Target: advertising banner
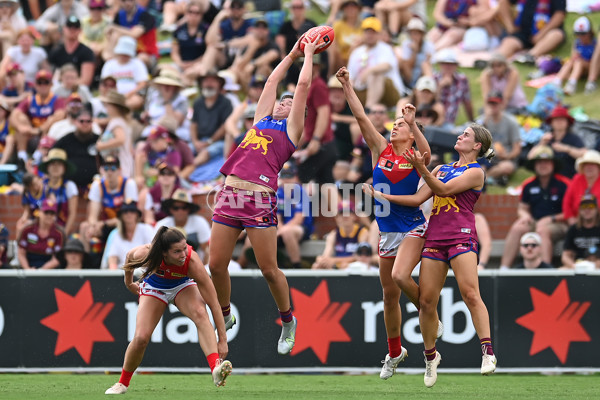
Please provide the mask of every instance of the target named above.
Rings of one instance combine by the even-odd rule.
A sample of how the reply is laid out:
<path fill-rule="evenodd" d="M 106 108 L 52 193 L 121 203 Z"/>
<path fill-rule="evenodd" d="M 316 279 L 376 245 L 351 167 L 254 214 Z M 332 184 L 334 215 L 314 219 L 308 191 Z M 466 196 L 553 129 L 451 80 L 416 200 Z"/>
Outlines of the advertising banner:
<path fill-rule="evenodd" d="M 387 340 L 383 317 L 382 290 L 377 276 L 293 273 L 288 274 L 293 309 L 298 321 L 295 348 L 290 356 L 277 355 L 277 343 L 280 333 L 279 315 L 264 278 L 255 271 L 232 277 L 232 311 L 239 321 L 228 333 L 230 359 L 237 368 L 307 368 L 379 368 L 387 352 Z M 55 273 L 9 274 L 3 271 L 2 280 L 4 289 L 0 294 L 0 369 L 77 369 L 120 368 L 126 347 L 134 336 L 138 299 L 123 286 L 123 278 L 118 272 L 66 274 Z M 597 347 L 600 336 L 600 292 L 596 289 L 600 283 L 600 275 L 517 275 L 488 274 L 480 277 L 481 293 L 490 315 L 494 347 L 501 368 L 599 368 L 597 353 L 589 350 Z M 443 357 L 443 368 L 479 368 L 481 361 L 480 344 L 467 307 L 453 277 L 449 276 L 441 293 L 438 312 L 446 330 L 436 345 Z M 153 334 L 142 364 L 145 368 L 207 368 L 206 360 L 199 346 L 196 326 L 171 304 Z M 400 303 L 403 315 L 401 340 L 409 355 L 402 368 L 423 368 L 423 347 L 416 307 L 403 296 Z"/>

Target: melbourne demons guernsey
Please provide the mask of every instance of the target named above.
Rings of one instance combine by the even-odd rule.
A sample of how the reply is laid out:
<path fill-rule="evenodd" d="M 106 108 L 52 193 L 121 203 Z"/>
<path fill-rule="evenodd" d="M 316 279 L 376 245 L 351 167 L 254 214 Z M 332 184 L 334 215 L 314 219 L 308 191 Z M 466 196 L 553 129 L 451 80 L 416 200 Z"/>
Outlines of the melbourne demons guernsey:
<path fill-rule="evenodd" d="M 278 173 L 297 148 L 290 139 L 287 133 L 287 119 L 281 120 L 275 120 L 270 115 L 261 120 L 248 130 L 243 140 L 226 161 L 220 170 L 223 175 L 235 175 L 244 180 L 269 187 L 277 192 Z"/>
<path fill-rule="evenodd" d="M 187 276 L 189 265 L 191 258 L 191 254 L 193 250 L 192 246 L 187 245 L 187 255 L 184 264 L 180 266 L 176 265 L 165 265 L 164 259 L 157 271 L 143 280 L 155 288 L 164 289 L 170 289 L 184 283 L 190 278 Z"/>
<path fill-rule="evenodd" d="M 475 217 L 473 211 L 474 206 L 480 196 L 481 192 L 469 188 L 469 190 L 453 195 L 442 197 L 434 195 L 431 216 L 429 222 L 429 228 L 427 232 L 427 240 L 435 240 L 440 241 L 444 240 L 469 239 L 473 239 L 477 242 L 477 234 L 475 226 Z M 457 166 L 454 164 L 447 164 L 442 166 L 437 173 L 436 177 L 445 183 L 461 175 L 469 168 L 481 168 L 477 162 L 473 162 L 462 166 Z"/>
<path fill-rule="evenodd" d="M 409 162 L 401 155 L 396 155 L 393 150 L 392 144 L 389 144 L 381 154 L 373 171 L 373 184 L 376 190 L 393 195 L 412 195 L 417 192 L 420 175 L 410 162 Z M 381 202 L 375 199 L 375 215 L 379 228 L 381 232 L 408 232 L 426 221 L 422 212 L 419 207 L 412 207 L 400 205 L 390 202 L 389 207 L 389 211 L 383 206 Z"/>

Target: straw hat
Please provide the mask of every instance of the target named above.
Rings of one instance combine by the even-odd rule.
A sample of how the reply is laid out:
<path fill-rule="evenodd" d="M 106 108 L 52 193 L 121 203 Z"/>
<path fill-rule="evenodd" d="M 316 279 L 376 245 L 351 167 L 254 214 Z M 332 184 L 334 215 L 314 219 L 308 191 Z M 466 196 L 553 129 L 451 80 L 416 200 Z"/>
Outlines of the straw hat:
<path fill-rule="evenodd" d="M 583 156 L 582 156 L 576 160 L 575 165 L 576 170 L 580 173 L 582 173 L 581 171 L 582 165 L 587 163 L 590 164 L 596 164 L 600 166 L 600 152 L 593 150 L 590 149 L 585 152 Z"/>
<path fill-rule="evenodd" d="M 169 215 L 173 215 L 171 214 L 170 209 L 175 202 L 180 202 L 185 203 L 188 207 L 190 214 L 196 213 L 201 207 L 193 202 L 192 198 L 190 193 L 185 190 L 180 188 L 180 189 L 175 190 L 170 199 L 164 200 L 162 203 L 162 210 Z"/>
<path fill-rule="evenodd" d="M 68 160 L 66 151 L 62 149 L 58 148 L 51 148 L 44 162 L 40 164 L 39 169 L 42 173 L 47 173 L 47 167 L 51 162 L 58 161 L 62 162 L 65 166 L 66 173 L 73 174 L 76 170 L 76 166 Z"/>
<path fill-rule="evenodd" d="M 129 107 L 126 105 L 126 101 L 125 96 L 115 91 L 109 91 L 107 95 L 105 96 L 101 96 L 100 99 L 103 103 L 111 104 L 120 107 L 125 110 L 129 111 Z"/>
<path fill-rule="evenodd" d="M 182 88 L 184 87 L 183 83 L 179 75 L 173 71 L 168 69 L 161 69 L 161 70 L 158 76 L 151 81 L 155 84 L 157 84 Z"/>
<path fill-rule="evenodd" d="M 532 152 L 527 161 L 525 167 L 535 172 L 535 167 L 536 161 L 541 160 L 549 160 L 553 161 L 554 165 L 554 170 L 556 171 L 560 169 L 561 164 L 559 159 L 557 159 L 553 150 L 550 146 L 538 145 Z"/>

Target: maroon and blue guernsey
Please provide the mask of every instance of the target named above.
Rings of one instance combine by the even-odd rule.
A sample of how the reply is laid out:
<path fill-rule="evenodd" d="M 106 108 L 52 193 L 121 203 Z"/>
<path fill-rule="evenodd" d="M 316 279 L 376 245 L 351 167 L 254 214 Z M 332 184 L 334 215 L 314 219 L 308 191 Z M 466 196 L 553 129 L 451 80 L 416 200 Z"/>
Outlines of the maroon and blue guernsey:
<path fill-rule="evenodd" d="M 470 239 L 477 241 L 477 234 L 475 226 L 475 217 L 473 212 L 474 206 L 480 196 L 481 192 L 471 189 L 464 192 L 444 197 L 434 195 L 433 205 L 427 233 L 427 240 L 443 241 L 447 240 Z M 480 165 L 476 162 L 458 166 L 457 163 L 443 165 L 437 173 L 436 177 L 444 183 L 463 174 L 468 168 L 480 168 Z"/>
<path fill-rule="evenodd" d="M 278 173 L 297 148 L 290 139 L 287 133 L 287 119 L 281 120 L 275 120 L 270 115 L 261 120 L 248 130 L 243 140 L 226 161 L 220 170 L 223 175 L 234 175 L 246 181 L 269 187 L 277 192 Z"/>

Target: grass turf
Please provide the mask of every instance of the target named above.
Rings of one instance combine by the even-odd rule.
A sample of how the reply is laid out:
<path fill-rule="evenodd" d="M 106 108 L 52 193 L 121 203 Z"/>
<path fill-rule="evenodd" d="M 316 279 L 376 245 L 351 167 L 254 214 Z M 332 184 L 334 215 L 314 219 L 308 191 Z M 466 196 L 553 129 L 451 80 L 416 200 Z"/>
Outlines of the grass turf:
<path fill-rule="evenodd" d="M 143 374 L 134 376 L 129 391 L 126 395 L 128 399 L 217 399 L 221 398 L 254 399 L 323 399 L 334 400 L 394 398 L 425 399 L 576 399 L 596 399 L 600 397 L 599 375 L 558 375 L 554 376 L 497 374 L 488 378 L 473 374 L 440 374 L 436 385 L 431 389 L 424 388 L 422 375 L 397 375 L 386 381 L 381 381 L 377 375 L 360 375 L 356 376 L 342 375 L 233 375 L 228 379 L 226 387 L 215 388 L 208 374 Z M 4 400 L 21 399 L 31 400 L 36 399 L 105 399 L 104 391 L 118 380 L 118 375 L 70 374 L 2 374 L 0 378 L 0 398 Z"/>

